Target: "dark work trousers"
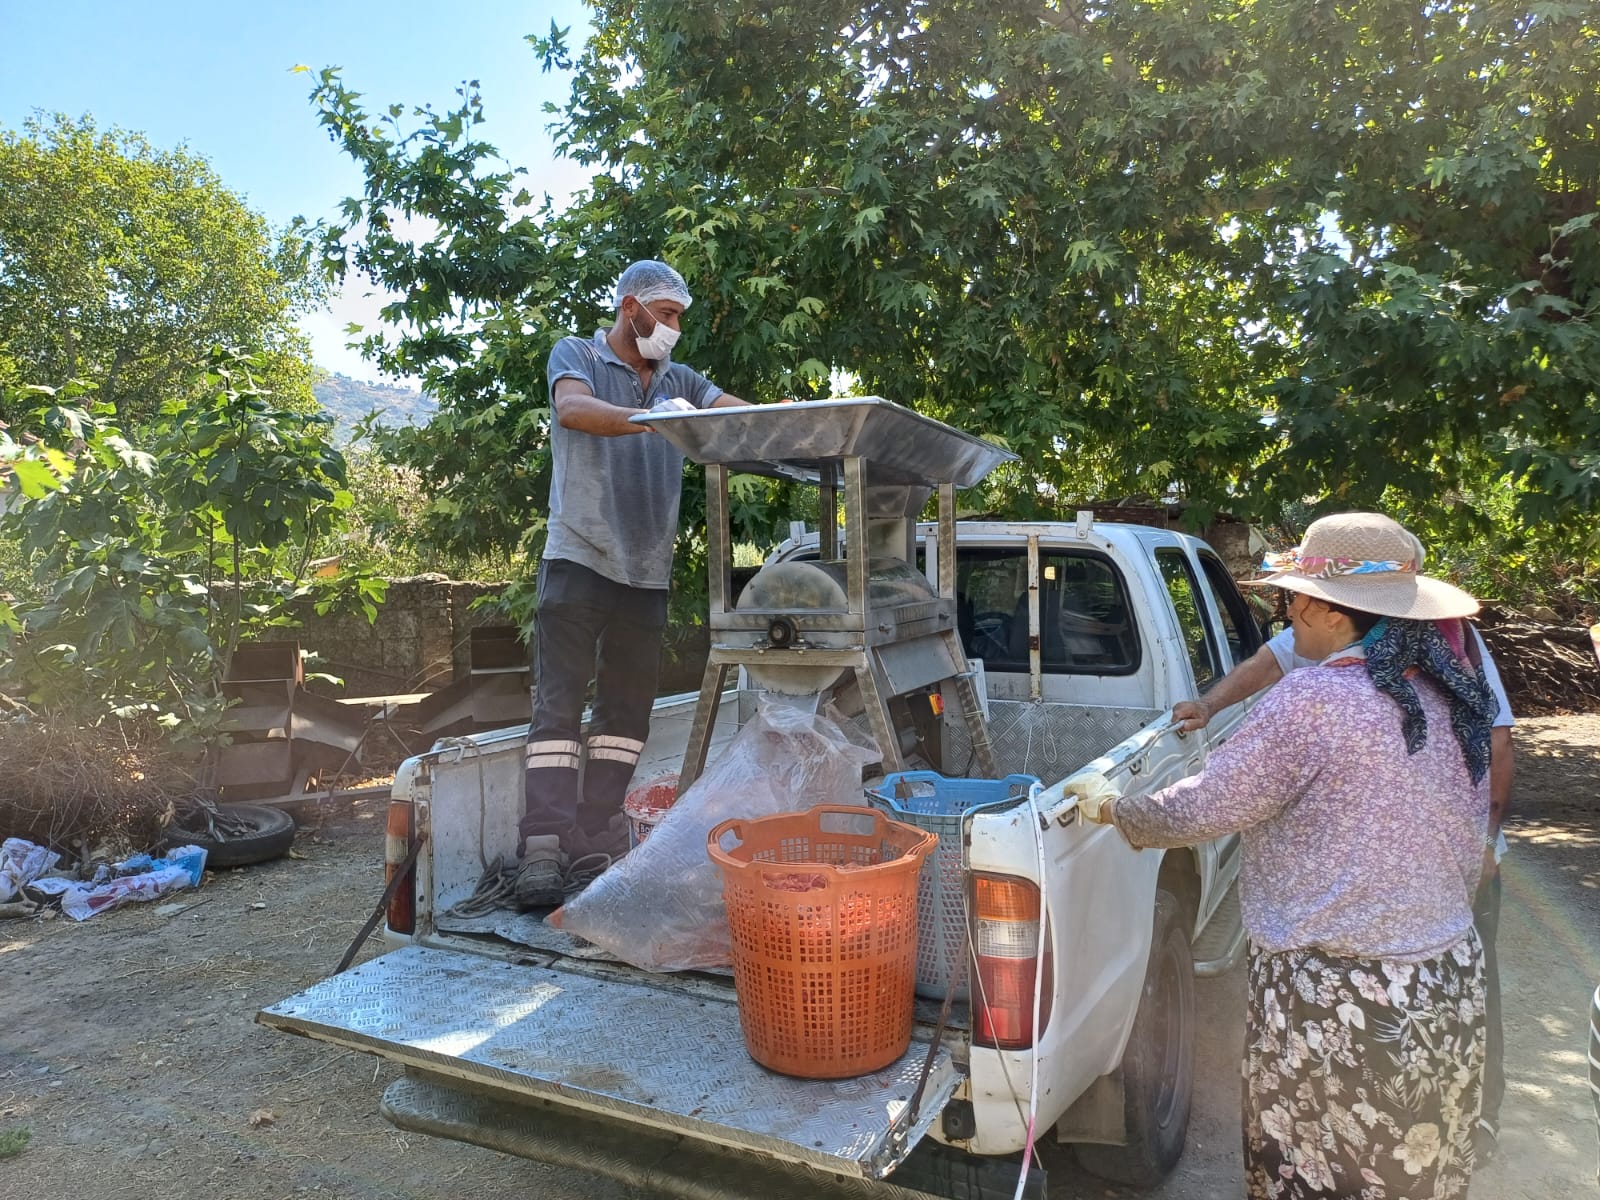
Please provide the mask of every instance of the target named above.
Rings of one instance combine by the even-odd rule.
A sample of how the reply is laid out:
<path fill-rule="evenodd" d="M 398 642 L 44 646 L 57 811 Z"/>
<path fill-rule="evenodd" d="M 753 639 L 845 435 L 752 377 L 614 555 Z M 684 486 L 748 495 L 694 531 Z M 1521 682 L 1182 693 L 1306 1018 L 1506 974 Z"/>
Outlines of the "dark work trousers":
<path fill-rule="evenodd" d="M 1502 896 L 1501 872 L 1497 868 L 1493 875 L 1481 879 L 1474 903 L 1474 921 L 1485 952 L 1486 1029 L 1487 1039 L 1482 1094 L 1481 1119 L 1489 1123 L 1498 1135 L 1501 1105 L 1505 1090 L 1504 1065 L 1504 1039 L 1496 943 Z"/>
<path fill-rule="evenodd" d="M 546 560 L 540 564 L 535 635 L 533 715 L 526 747 L 525 812 L 519 826 L 521 837 L 555 834 L 566 840 L 579 824 L 588 833 L 600 832 L 621 809 L 624 794 L 647 736 L 658 676 L 660 647 L 667 611 L 667 590 L 626 587 L 570 560 Z M 595 690 L 586 746 L 580 722 L 590 681 Z M 586 749 L 581 800 L 579 794 L 580 762 Z"/>

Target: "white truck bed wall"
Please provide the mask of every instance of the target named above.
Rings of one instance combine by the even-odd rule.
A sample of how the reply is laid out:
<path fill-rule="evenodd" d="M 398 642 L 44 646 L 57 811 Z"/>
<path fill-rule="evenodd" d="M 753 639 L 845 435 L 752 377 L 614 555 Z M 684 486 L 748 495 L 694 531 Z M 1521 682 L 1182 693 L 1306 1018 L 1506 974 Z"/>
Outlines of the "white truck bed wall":
<path fill-rule="evenodd" d="M 419 914 L 441 912 L 472 893 L 487 863 L 517 854 L 517 824 L 524 807 L 523 762 L 526 724 L 440 743 L 413 768 L 396 777 L 394 796 L 398 799 L 417 798 L 422 790 L 427 794 L 431 848 L 424 894 L 419 896 Z M 636 783 L 680 767 L 693 720 L 696 694 L 662 698 L 653 709 L 650 736 L 634 777 Z M 736 731 L 737 704 L 725 697 L 709 756 L 712 760 Z"/>
<path fill-rule="evenodd" d="M 1047 898 L 1051 947 L 1056 970 L 1054 1009 L 1038 1043 L 1040 1088 L 1036 1129 L 1050 1129 L 1096 1078 L 1115 1069 L 1122 1058 L 1143 983 L 1152 929 L 1148 921 L 1127 922 L 1126 913 L 1151 914 L 1164 852 L 1134 850 L 1113 828 L 1080 822 L 1064 792 L 1068 776 L 1048 787 L 1037 803 L 1043 817 L 1044 871 L 1041 879 L 1033 810 L 1026 803 L 994 814 L 979 813 L 972 822 L 967 864 L 969 870 L 1030 878 Z M 973 1046 L 966 1097 L 974 1103 L 977 1135 L 959 1146 L 978 1155 L 1010 1153 L 1024 1146 L 1031 1065 L 1029 1051 L 1002 1051 Z M 1163 714 L 1147 733 L 1137 734 L 1087 765 L 1084 771 L 1117 772 L 1129 793 L 1149 790 L 1190 774 L 1203 750 L 1198 739 L 1177 734 Z"/>

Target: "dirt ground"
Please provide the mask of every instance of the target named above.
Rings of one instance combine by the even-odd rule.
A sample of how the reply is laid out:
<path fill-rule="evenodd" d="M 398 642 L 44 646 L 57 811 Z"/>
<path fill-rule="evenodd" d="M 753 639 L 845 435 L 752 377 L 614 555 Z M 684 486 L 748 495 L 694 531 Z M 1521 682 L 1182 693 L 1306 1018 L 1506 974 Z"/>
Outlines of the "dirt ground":
<path fill-rule="evenodd" d="M 525 1194 L 551 1200 L 622 1200 L 639 1194 L 608 1181 L 393 1130 L 377 1113 L 378 1099 L 396 1070 L 369 1057 L 267 1031 L 251 1021 L 256 1010 L 315 982 L 334 966 L 381 888 L 382 809 L 370 805 L 333 817 L 318 831 L 303 831 L 293 859 L 213 876 L 172 905 L 123 909 L 77 925 L 65 919 L 0 921 L 0 1139 L 25 1128 L 33 1136 L 21 1154 L 0 1159 L 0 1197 L 95 1200 L 154 1195 L 174 1200 L 266 1200 L 313 1195 L 377 1200 Z M 1600 968 L 1600 715 L 1526 720 L 1517 731 L 1519 759 L 1500 944 L 1507 1007 L 1508 1077 L 1501 1157 L 1474 1181 L 1473 1195 L 1501 1200 L 1551 1200 L 1594 1195 L 1596 1135 L 1584 1081 L 1587 1002 Z M 1187 1152 L 1176 1174 L 1153 1197 L 1239 1197 L 1237 1061 L 1242 1042 L 1243 980 L 1239 970 L 1200 984 L 1201 1028 L 1198 1092 Z M 1071 1171 L 1051 1175 L 1051 1197 L 1129 1197 L 1133 1194 Z"/>

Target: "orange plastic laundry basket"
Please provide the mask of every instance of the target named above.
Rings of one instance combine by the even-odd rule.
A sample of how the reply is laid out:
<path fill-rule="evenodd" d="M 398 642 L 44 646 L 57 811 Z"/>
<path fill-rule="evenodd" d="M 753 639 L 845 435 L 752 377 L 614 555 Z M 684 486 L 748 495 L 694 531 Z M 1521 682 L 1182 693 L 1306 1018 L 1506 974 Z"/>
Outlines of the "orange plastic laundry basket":
<path fill-rule="evenodd" d="M 720 823 L 708 836 L 709 854 L 722 869 L 740 1017 L 748 1051 L 759 1064 L 782 1073 L 805 1078 L 830 1079 L 857 1076 L 884 1068 L 906 1052 L 913 1024 L 918 882 L 922 859 L 937 845 L 937 837 L 865 807 L 820 806 L 804 812 Z"/>

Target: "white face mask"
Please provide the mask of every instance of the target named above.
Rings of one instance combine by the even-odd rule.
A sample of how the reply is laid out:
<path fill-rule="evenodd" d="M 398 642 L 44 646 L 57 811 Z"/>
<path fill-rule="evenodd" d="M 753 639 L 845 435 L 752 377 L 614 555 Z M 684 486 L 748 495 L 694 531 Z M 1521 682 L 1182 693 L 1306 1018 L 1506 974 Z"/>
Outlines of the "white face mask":
<path fill-rule="evenodd" d="M 646 360 L 659 361 L 666 360 L 680 336 L 680 331 L 672 329 L 658 318 L 652 333 L 647 336 L 639 336 L 636 325 L 630 320 L 630 326 L 634 329 L 638 351 Z"/>

